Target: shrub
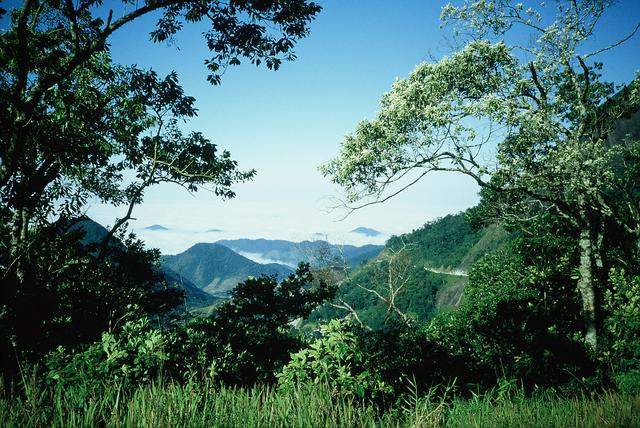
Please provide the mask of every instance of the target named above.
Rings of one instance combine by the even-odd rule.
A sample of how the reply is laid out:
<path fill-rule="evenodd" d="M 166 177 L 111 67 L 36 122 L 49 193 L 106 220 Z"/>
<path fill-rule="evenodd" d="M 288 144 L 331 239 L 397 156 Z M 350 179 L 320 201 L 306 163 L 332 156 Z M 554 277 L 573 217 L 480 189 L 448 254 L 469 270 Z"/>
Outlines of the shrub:
<path fill-rule="evenodd" d="M 456 311 L 438 314 L 425 329 L 428 339 L 439 352 L 451 356 L 444 363 L 450 378 L 458 378 L 458 382 L 492 386 L 502 377 L 521 380 L 526 387 L 566 385 L 577 379 L 581 382 L 593 374 L 594 364 L 580 340 L 579 305 L 574 301 L 572 285 L 563 272 L 570 271 L 570 259 L 560 257 L 548 258 L 551 242 L 535 243 L 531 239 L 512 242 L 507 249 L 486 256 L 474 265 L 470 271 L 463 304 Z"/>
<path fill-rule="evenodd" d="M 359 348 L 356 336 L 345 321 L 337 320 L 332 320 L 327 324 L 321 327 L 321 337 L 313 341 L 309 347 L 291 355 L 291 360 L 277 376 L 281 388 L 285 389 L 292 388 L 301 383 L 327 384 L 335 394 L 371 399 L 378 398 L 392 392 L 392 388 L 382 380 L 379 374 L 365 367 L 365 357 Z"/>
<path fill-rule="evenodd" d="M 130 386 L 150 381 L 156 378 L 160 373 L 164 363 L 167 359 L 166 346 L 167 335 L 158 330 L 151 327 L 146 317 L 138 320 L 126 322 L 118 333 L 104 332 L 100 341 L 92 344 L 77 352 L 71 352 L 60 346 L 46 357 L 46 378 L 48 382 L 64 386 L 75 384 L 87 385 L 91 389 L 95 389 L 107 383 L 114 382 Z"/>
<path fill-rule="evenodd" d="M 619 388 L 623 391 L 633 393 L 640 393 L 640 277 L 636 276 L 628 277 L 623 269 L 611 270 L 609 277 L 610 287 L 604 292 L 604 308 L 608 315 L 603 322 L 609 344 L 608 348 L 604 353 L 614 371 L 614 378 Z"/>
<path fill-rule="evenodd" d="M 289 359 L 289 355 L 302 347 L 301 341 L 291 326 L 293 320 L 308 316 L 311 311 L 326 300 L 333 297 L 336 288 L 321 281 L 315 282 L 308 264 L 301 264 L 295 273 L 278 283 L 274 277 L 249 278 L 240 284 L 232 291 L 230 300 L 217 307 L 215 313 L 207 319 L 195 320 L 177 332 L 172 353 L 175 357 L 174 369 L 190 376 L 195 373 L 206 373 L 227 384 L 251 385 L 256 382 L 275 382 L 275 374 Z"/>

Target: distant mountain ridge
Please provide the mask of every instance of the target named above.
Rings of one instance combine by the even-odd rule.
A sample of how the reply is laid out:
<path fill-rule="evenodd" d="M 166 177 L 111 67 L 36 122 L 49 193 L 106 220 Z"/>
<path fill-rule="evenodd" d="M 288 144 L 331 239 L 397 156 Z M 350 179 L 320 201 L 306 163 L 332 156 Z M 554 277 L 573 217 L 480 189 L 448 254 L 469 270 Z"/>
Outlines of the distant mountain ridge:
<path fill-rule="evenodd" d="M 236 239 L 234 240 L 220 240 L 216 242 L 248 258 L 270 261 L 291 267 L 295 267 L 301 262 L 308 262 L 313 265 L 321 264 L 331 258 L 338 262 L 345 263 L 350 266 L 355 266 L 366 260 L 373 258 L 378 255 L 384 246 L 371 244 L 362 246 L 344 245 L 335 245 L 323 240 L 295 242 L 283 240 L 255 239 Z"/>
<path fill-rule="evenodd" d="M 244 257 L 223 245 L 215 243 L 199 243 L 179 254 L 162 256 L 161 260 L 163 265 L 169 268 L 190 281 L 198 288 L 215 296 L 226 296 L 240 282 L 244 281 L 250 276 L 258 277 L 262 275 L 274 275 L 280 280 L 292 273 L 293 269 L 287 266 L 275 263 L 267 264 L 261 264 Z"/>
<path fill-rule="evenodd" d="M 185 291 L 185 302 L 187 309 L 208 306 L 214 303 L 217 299 L 210 294 L 202 290 L 186 278 L 165 265 L 161 265 L 161 269 L 169 285 L 177 287 Z"/>

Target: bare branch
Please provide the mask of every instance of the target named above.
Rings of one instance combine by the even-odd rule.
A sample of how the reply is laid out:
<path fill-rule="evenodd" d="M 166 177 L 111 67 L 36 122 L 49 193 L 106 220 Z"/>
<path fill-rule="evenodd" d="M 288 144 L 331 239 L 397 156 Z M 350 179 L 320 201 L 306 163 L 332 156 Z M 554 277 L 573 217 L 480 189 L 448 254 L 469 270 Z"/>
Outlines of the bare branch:
<path fill-rule="evenodd" d="M 533 62 L 529 62 L 529 67 L 531 74 L 533 82 L 537 89 L 540 94 L 540 100 L 544 106 L 547 102 L 547 91 L 542 85 L 538 77 L 535 65 Z"/>
<path fill-rule="evenodd" d="M 624 43 L 633 37 L 640 28 L 640 22 L 638 22 L 632 31 L 625 37 L 614 43 L 610 45 L 600 49 L 593 52 L 582 55 L 582 59 L 585 60 L 591 57 L 612 49 Z"/>
<path fill-rule="evenodd" d="M 342 299 L 338 299 L 340 304 L 333 303 L 329 303 L 331 306 L 348 312 L 347 317 L 351 316 L 357 321 L 361 328 L 371 331 L 372 329 L 371 327 L 363 323 L 354 308 Z"/>

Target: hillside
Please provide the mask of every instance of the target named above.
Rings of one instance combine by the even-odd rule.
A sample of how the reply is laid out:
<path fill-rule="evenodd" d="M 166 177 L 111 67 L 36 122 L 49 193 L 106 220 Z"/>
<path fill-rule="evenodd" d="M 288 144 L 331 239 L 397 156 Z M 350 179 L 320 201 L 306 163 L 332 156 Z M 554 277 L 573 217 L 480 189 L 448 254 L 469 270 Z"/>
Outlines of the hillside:
<path fill-rule="evenodd" d="M 301 262 L 308 262 L 313 265 L 326 264 L 329 259 L 341 264 L 345 263 L 351 267 L 356 266 L 366 260 L 373 258 L 378 255 L 384 246 L 379 245 L 368 245 L 360 246 L 331 244 L 323 240 L 295 242 L 283 240 L 253 239 L 238 239 L 234 240 L 219 240 L 217 244 L 223 245 L 238 253 L 255 260 L 266 261 L 282 264 L 295 268 Z"/>
<path fill-rule="evenodd" d="M 465 213 L 461 213 L 441 218 L 409 233 L 390 238 L 381 254 L 352 271 L 350 275 L 341 285 L 333 305 L 326 305 L 312 314 L 308 321 L 315 322 L 347 315 L 353 308 L 363 323 L 373 328 L 382 328 L 389 317 L 386 305 L 373 291 L 386 298 L 393 294 L 392 290 L 399 290 L 394 297 L 395 305 L 405 314 L 420 321 L 429 320 L 437 310 L 458 305 L 462 300 L 464 287 L 467 281 L 466 274 L 471 264 L 487 253 L 499 247 L 507 237 L 507 233 L 497 226 L 491 226 L 481 230 L 473 230 L 465 220 Z"/>
<path fill-rule="evenodd" d="M 182 253 L 175 255 L 164 256 L 161 258 L 162 264 L 188 279 L 198 288 L 216 296 L 225 296 L 240 282 L 244 281 L 248 276 L 275 275 L 279 280 L 290 274 L 293 270 L 286 266 L 274 263 L 268 264 L 260 264 L 238 254 L 225 246 L 213 243 L 200 243 L 191 247 Z"/>
<path fill-rule="evenodd" d="M 162 273 L 168 285 L 177 287 L 185 292 L 185 305 L 187 310 L 197 307 L 208 306 L 214 303 L 217 299 L 213 296 L 201 290 L 185 277 L 175 272 L 167 266 L 161 266 Z M 81 244 L 88 246 L 97 244 L 108 235 L 108 230 L 98 223 L 87 217 L 81 217 L 73 220 L 69 225 L 60 226 L 61 230 L 66 232 L 77 231 L 82 231 L 83 235 L 80 239 Z M 118 238 L 112 238 L 109 245 L 115 248 L 125 249 L 124 245 Z"/>
<path fill-rule="evenodd" d="M 218 299 L 210 294 L 202 290 L 182 275 L 179 274 L 164 264 L 161 269 L 162 269 L 168 285 L 177 287 L 185 291 L 185 305 L 188 311 L 195 308 L 207 307 L 215 303 Z"/>

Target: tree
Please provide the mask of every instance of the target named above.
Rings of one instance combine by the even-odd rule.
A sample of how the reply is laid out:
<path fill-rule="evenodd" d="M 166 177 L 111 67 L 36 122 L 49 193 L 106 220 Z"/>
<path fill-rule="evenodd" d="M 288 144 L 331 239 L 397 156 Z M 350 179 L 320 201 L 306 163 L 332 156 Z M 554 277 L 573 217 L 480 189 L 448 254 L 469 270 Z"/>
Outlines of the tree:
<path fill-rule="evenodd" d="M 416 320 L 399 307 L 397 301 L 407 290 L 405 288 L 411 279 L 410 270 L 415 267 L 408 253 L 413 245 L 401 241 L 402 245 L 397 248 L 389 246 L 376 258 L 373 267 L 373 276 L 382 280 L 373 282 L 379 285 L 380 291 L 367 284 L 366 286 L 360 283 L 361 278 L 348 278 L 345 284 L 349 287 L 355 286 L 365 293 L 375 297 L 378 303 L 383 305 L 385 309 L 385 314 L 382 324 L 386 324 L 388 320 L 398 319 L 407 326 L 413 326 Z M 354 306 L 340 297 L 330 304 L 333 307 L 347 312 L 346 318 L 353 318 L 363 328 L 372 330 L 371 326 L 363 323 Z"/>
<path fill-rule="evenodd" d="M 422 63 L 405 79 L 397 81 L 382 99 L 380 110 L 374 119 L 361 122 L 353 133 L 344 139 L 339 156 L 321 167 L 321 171 L 346 190 L 349 203 L 374 197 L 373 203 L 383 201 L 405 189 L 432 171 L 451 171 L 470 175 L 491 196 L 505 207 L 499 214 L 525 220 L 549 211 L 565 220 L 568 227 L 577 233 L 580 249 L 578 289 L 582 299 L 586 342 L 595 349 L 597 342 L 597 318 L 595 280 L 602 269 L 604 231 L 609 224 L 626 231 L 627 238 L 640 245 L 637 199 L 618 200 L 631 192 L 621 187 L 616 159 L 638 143 L 611 144 L 609 138 L 619 118 L 640 107 L 640 84 L 637 79 L 616 98 L 614 85 L 603 81 L 599 73 L 603 64 L 594 61 L 598 54 L 615 48 L 633 36 L 640 27 L 639 22 L 627 36 L 608 46 L 590 50 L 587 41 L 593 36 L 598 22 L 611 2 L 600 0 L 557 2 L 557 16 L 547 26 L 540 12 L 503 0 L 466 2 L 460 8 L 448 5 L 441 11 L 445 24 L 453 24 L 458 34 L 470 40 L 455 53 L 434 63 Z M 482 161 L 493 147 L 497 147 L 497 157 L 489 162 Z M 503 41 L 515 32 L 512 45 Z M 529 44 L 519 44 L 518 40 L 536 40 Z"/>
<path fill-rule="evenodd" d="M 133 208 L 142 201 L 147 187 L 163 182 L 175 183 L 192 192 L 204 186 L 223 198 L 233 198 L 232 184 L 253 178 L 254 171 L 240 171 L 228 152 L 221 151 L 200 132 L 183 133 L 179 124 L 196 115 L 195 98 L 185 95 L 174 72 L 163 78 L 153 72 L 112 63 L 109 53 L 109 37 L 144 16 L 160 16 L 150 35 L 154 43 L 170 40 L 185 25 L 206 21 L 210 27 L 202 34 L 212 54 L 205 62 L 210 73 L 207 79 L 216 85 L 227 66 L 238 65 L 244 57 L 254 64 L 277 69 L 284 60 L 294 60 L 293 45 L 308 33 L 308 24 L 320 10 L 319 6 L 307 0 L 256 0 L 242 1 L 158 0 L 110 2 L 123 8 L 121 15 L 97 0 L 27 0 L 8 12 L 0 7 L 0 18 L 9 21 L 8 27 L 0 33 L 0 226 L 2 234 L 0 253 L 0 276 L 2 280 L 2 305 L 0 319 L 4 327 L 14 308 L 10 305 L 24 288 L 38 285 L 38 278 L 50 279 L 46 265 L 36 255 L 45 253 L 46 239 L 62 224 L 82 214 L 89 198 L 125 207 L 125 214 L 116 220 L 92 259 L 92 264 L 108 263 L 109 243 L 132 217 Z M 76 260 L 70 259 L 58 268 L 72 272 Z"/>
<path fill-rule="evenodd" d="M 279 283 L 272 277 L 249 278 L 237 286 L 231 293 L 231 299 L 218 306 L 209 318 L 194 320 L 178 332 L 175 366 L 169 370 L 184 371 L 186 366 L 190 371 L 203 372 L 210 367 L 216 371 L 216 376 L 225 383 L 250 385 L 256 382 L 269 382 L 275 380 L 275 373 L 289 359 L 292 352 L 297 352 L 302 346 L 300 338 L 292 332 L 294 320 L 307 317 L 317 307 L 334 296 L 336 287 L 321 280 L 314 281 L 309 264 L 301 263 L 295 272 Z"/>
<path fill-rule="evenodd" d="M 562 385 L 593 374 L 594 365 L 579 338 L 582 324 L 579 299 L 571 280 L 572 268 L 578 257 L 578 249 L 573 234 L 567 234 L 562 221 L 549 215 L 531 222 L 527 231 L 515 232 L 503 247 L 483 257 L 471 267 L 463 301 L 458 310 L 438 314 L 427 328 L 431 341 L 449 353 L 462 369 L 456 374 L 462 382 L 493 384 L 500 376 L 521 381 L 526 385 Z"/>
<path fill-rule="evenodd" d="M 46 219 L 52 213 L 76 213 L 88 196 L 96 196 L 104 202 L 133 205 L 140 202 L 145 188 L 160 181 L 175 182 L 192 190 L 209 183 L 218 195 L 232 197 L 231 183 L 251 178 L 253 172 L 238 172 L 228 153 L 217 154 L 216 147 L 200 133 L 182 134 L 177 123 L 195 115 L 194 99 L 184 95 L 174 72 L 162 80 L 153 73 L 112 64 L 108 54 L 108 40 L 111 35 L 142 16 L 162 13 L 150 38 L 157 43 L 170 39 L 187 23 L 209 21 L 212 27 L 203 34 L 213 57 L 204 61 L 211 73 L 207 79 L 215 85 L 226 67 L 239 64 L 242 56 L 257 64 L 263 63 L 276 70 L 284 59 L 293 59 L 292 46 L 308 32 L 307 24 L 321 8 L 306 0 L 232 2 L 163 0 L 146 2 L 128 9 L 129 0 L 120 2 L 126 11 L 118 19 L 110 9 L 103 20 L 100 16 L 102 2 L 90 0 L 77 2 L 27 0 L 18 8 L 11 10 L 11 26 L 0 35 L 0 101 L 2 105 L 2 127 L 0 157 L 0 194 L 11 229 L 11 255 L 15 260 L 23 249 L 30 224 Z M 137 181 L 128 186 L 122 185 L 124 170 L 135 170 Z M 115 230 L 130 218 L 130 210 L 115 224 Z"/>

